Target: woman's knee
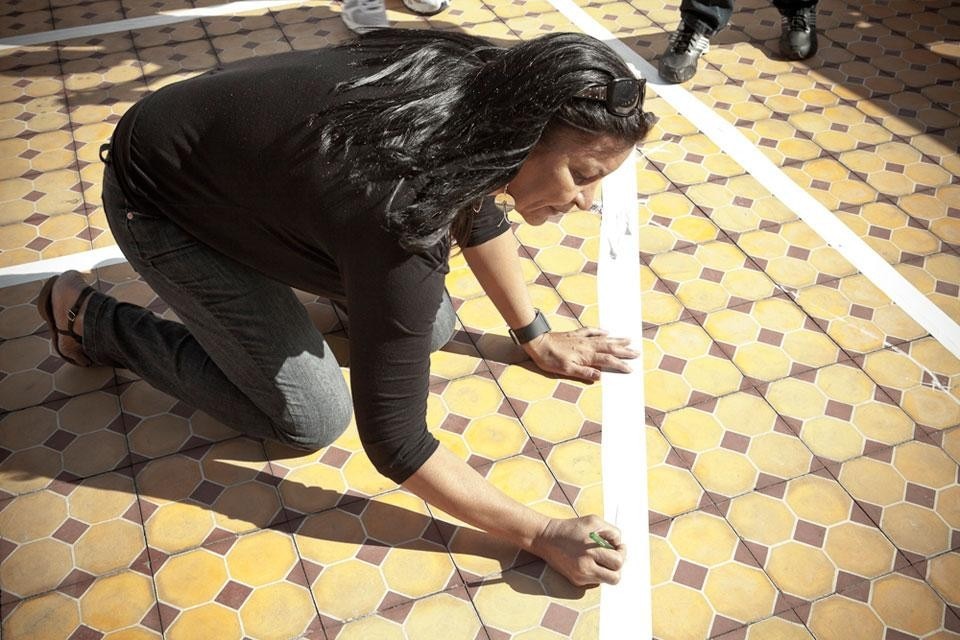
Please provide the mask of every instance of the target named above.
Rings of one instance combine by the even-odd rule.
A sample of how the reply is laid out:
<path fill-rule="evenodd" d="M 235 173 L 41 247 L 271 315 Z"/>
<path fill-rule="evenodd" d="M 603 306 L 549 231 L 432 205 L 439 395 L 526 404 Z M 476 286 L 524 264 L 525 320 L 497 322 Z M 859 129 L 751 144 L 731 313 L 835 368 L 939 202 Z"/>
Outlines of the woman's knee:
<path fill-rule="evenodd" d="M 324 360 L 310 354 L 303 354 L 298 357 L 288 359 L 276 377 L 277 388 L 281 390 L 283 405 L 274 421 L 274 430 L 285 443 L 298 448 L 314 450 L 328 446 L 344 432 L 351 422 L 353 413 L 350 391 L 336 362 Z"/>
<path fill-rule="evenodd" d="M 289 446 L 306 451 L 314 451 L 327 447 L 343 434 L 350 424 L 353 416 L 352 406 L 348 399 L 344 402 L 331 402 L 328 397 L 323 405 L 312 411 L 300 411 L 288 412 L 281 418 L 274 421 L 273 427 L 279 441 Z"/>

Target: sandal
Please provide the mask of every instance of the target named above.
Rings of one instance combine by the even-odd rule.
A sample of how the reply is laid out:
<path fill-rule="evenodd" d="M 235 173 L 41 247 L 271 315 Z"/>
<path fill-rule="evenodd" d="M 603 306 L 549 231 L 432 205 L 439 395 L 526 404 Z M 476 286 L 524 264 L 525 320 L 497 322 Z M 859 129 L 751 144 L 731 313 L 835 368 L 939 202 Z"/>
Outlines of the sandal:
<path fill-rule="evenodd" d="M 66 336 L 72 338 L 82 347 L 83 343 L 82 337 L 74 331 L 74 327 L 78 313 L 84 302 L 95 290 L 89 285 L 84 288 L 67 314 L 69 322 L 67 329 L 63 330 L 57 327 L 55 322 L 52 301 L 52 292 L 55 282 L 61 276 L 57 275 L 50 278 L 46 281 L 38 296 L 37 307 L 40 315 L 45 321 L 50 332 L 54 349 L 61 358 L 69 363 L 79 367 L 92 367 L 92 360 L 84 364 L 62 353 L 59 346 L 59 336 Z"/>

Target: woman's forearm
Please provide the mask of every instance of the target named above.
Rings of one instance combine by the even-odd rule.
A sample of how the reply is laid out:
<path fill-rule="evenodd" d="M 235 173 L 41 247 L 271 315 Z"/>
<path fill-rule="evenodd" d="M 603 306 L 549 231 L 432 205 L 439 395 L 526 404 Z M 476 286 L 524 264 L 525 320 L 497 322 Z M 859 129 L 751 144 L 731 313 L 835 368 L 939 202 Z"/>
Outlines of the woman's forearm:
<path fill-rule="evenodd" d="M 565 519 L 551 518 L 521 504 L 503 493 L 442 445 L 403 485 L 406 489 L 458 519 L 541 557 L 575 585 L 588 586 L 602 582 L 617 583 L 627 550 L 621 542 L 619 530 L 595 516 L 584 516 Z M 610 544 L 601 546 L 591 540 L 591 533 L 597 534 Z"/>
<path fill-rule="evenodd" d="M 535 312 L 525 283 L 519 258 L 517 254 L 518 244 L 512 233 L 506 232 L 480 245 L 463 249 L 464 258 L 486 294 L 510 327 L 515 329 L 525 326 L 533 321 Z"/>
<path fill-rule="evenodd" d="M 434 453 L 418 470 L 403 483 L 404 487 L 424 500 L 464 522 L 510 542 L 526 550 L 531 550 L 535 541 L 548 525 L 550 518 L 523 505 L 499 490 L 465 462 L 441 445 Z"/>

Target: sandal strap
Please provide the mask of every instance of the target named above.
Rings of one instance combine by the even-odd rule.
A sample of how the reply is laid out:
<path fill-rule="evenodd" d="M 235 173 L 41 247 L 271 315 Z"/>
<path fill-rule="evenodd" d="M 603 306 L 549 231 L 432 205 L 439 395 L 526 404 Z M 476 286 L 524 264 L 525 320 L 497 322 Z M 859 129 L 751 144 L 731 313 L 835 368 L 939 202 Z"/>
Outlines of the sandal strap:
<path fill-rule="evenodd" d="M 75 340 L 82 345 L 82 337 L 73 330 L 78 316 L 79 311 L 83 304 L 89 296 L 96 291 L 89 285 L 84 288 L 71 308 L 67 313 L 69 323 L 66 330 L 57 330 L 62 335 L 67 335 Z"/>

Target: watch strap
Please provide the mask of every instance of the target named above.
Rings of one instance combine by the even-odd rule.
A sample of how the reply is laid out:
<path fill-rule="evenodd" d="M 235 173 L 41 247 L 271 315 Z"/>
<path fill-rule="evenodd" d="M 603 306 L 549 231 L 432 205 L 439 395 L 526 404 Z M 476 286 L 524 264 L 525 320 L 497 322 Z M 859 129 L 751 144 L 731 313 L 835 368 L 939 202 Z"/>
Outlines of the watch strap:
<path fill-rule="evenodd" d="M 539 309 L 535 309 L 535 318 L 527 325 L 517 329 L 509 329 L 510 336 L 516 344 L 521 345 L 529 342 L 539 336 L 551 331 L 551 328 L 545 317 Z"/>

